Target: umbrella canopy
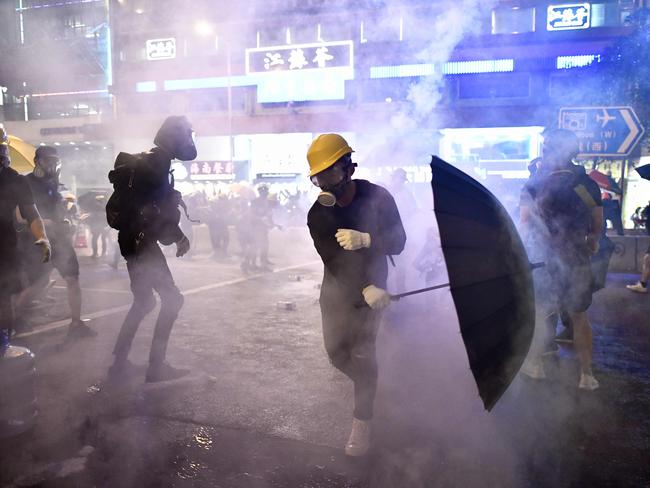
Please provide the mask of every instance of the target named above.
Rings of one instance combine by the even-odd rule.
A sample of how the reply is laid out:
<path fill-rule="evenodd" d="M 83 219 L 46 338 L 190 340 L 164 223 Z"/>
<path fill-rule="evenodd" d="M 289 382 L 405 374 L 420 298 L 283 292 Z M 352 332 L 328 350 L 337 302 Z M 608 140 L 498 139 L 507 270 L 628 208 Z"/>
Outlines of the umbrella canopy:
<path fill-rule="evenodd" d="M 461 334 L 467 351 L 470 366 L 486 409 L 490 410 L 506 390 L 519 370 L 528 352 L 534 331 L 535 313 L 532 273 L 525 249 L 512 221 L 499 201 L 482 185 L 454 167 L 434 156 L 431 163 L 434 209 L 439 229 L 442 249 L 448 272 L 450 289 L 458 316 Z"/>
<path fill-rule="evenodd" d="M 601 189 L 607 190 L 616 193 L 620 194 L 622 192 L 620 187 L 611 176 L 605 174 L 597 170 L 593 170 L 589 172 L 589 177 L 596 182 Z"/>
<path fill-rule="evenodd" d="M 644 179 L 650 180 L 650 164 L 648 164 L 635 168 L 639 175 Z"/>
<path fill-rule="evenodd" d="M 35 165 L 34 160 L 36 148 L 17 137 L 8 135 L 11 163 L 11 167 L 18 172 L 23 174 L 30 173 L 33 169 Z"/>

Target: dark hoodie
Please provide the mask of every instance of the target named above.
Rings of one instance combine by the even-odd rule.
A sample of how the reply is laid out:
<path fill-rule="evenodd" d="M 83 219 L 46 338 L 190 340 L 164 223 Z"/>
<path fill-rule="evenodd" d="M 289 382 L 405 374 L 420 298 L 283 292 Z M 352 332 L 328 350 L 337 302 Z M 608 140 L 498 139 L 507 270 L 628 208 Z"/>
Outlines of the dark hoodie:
<path fill-rule="evenodd" d="M 362 289 L 371 284 L 385 289 L 387 278 L 387 255 L 396 255 L 401 253 L 407 240 L 397 207 L 390 193 L 384 188 L 364 180 L 354 180 L 356 184 L 356 193 L 351 203 L 344 207 L 337 206 L 325 207 L 316 201 L 308 213 L 308 226 L 316 249 L 323 261 L 325 267 L 321 299 L 344 300 L 350 303 L 363 303 Z M 351 229 L 371 234 L 371 246 L 357 251 L 345 251 L 338 243 L 335 237 L 338 229 Z"/>

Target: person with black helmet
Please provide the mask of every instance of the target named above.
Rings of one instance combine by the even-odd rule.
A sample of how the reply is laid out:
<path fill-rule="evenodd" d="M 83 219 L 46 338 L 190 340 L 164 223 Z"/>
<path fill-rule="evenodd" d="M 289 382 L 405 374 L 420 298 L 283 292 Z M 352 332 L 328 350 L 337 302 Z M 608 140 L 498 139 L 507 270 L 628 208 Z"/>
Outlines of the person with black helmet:
<path fill-rule="evenodd" d="M 137 167 L 126 168 L 126 174 L 130 186 L 123 191 L 133 190 L 134 194 L 120 195 L 126 205 L 111 207 L 116 191 L 107 205 L 107 215 L 110 224 L 119 229 L 118 238 L 121 253 L 126 260 L 134 301 L 121 327 L 113 352 L 115 360 L 109 370 L 109 377 L 116 378 L 128 372 L 131 365 L 127 358 L 136 332 L 142 320 L 155 306 L 154 290 L 159 294 L 161 302 L 160 312 L 155 326 L 146 376 L 146 382 L 156 382 L 178 378 L 188 374 L 189 370 L 174 368 L 165 361 L 167 346 L 173 325 L 184 302 L 183 296 L 175 284 L 164 255 L 158 243 L 165 245 L 176 244 L 176 256 L 181 257 L 189 251 L 190 243 L 179 227 L 180 216 L 176 207 L 181 202 L 170 180 L 170 167 L 173 159 L 188 161 L 195 159 L 197 154 L 192 126 L 185 116 L 170 116 L 163 122 L 154 139 L 154 148 L 134 159 Z M 119 180 L 118 163 L 125 153 L 119 153 L 115 171 L 108 175 L 114 183 Z M 120 226 L 113 221 L 120 221 Z"/>
<path fill-rule="evenodd" d="M 599 385 L 592 372 L 592 330 L 586 313 L 592 301 L 593 283 L 590 257 L 598 252 L 599 240 L 603 226 L 603 210 L 600 190 L 595 182 L 588 177 L 583 167 L 572 162 L 579 152 L 578 139 L 573 132 L 561 128 L 543 132 L 542 158 L 537 171 L 526 184 L 522 192 L 520 204 L 520 219 L 522 234 L 533 262 L 542 261 L 546 265 L 534 271 L 539 326 L 527 360 L 522 368 L 524 374 L 537 379 L 545 378 L 540 349 L 544 342 L 546 329 L 542 326 L 546 318 L 561 311 L 567 311 L 574 330 L 574 341 L 581 368 L 579 389 L 595 390 Z"/>
<path fill-rule="evenodd" d="M 16 299 L 15 305 L 17 313 L 21 313 L 25 306 L 47 285 L 52 267 L 56 269 L 65 281 L 71 318 L 68 333 L 69 337 L 91 337 L 97 334 L 81 319 L 82 295 L 79 280 L 79 262 L 72 243 L 72 224 L 66 217 L 66 209 L 63 197 L 59 189 L 60 185 L 59 180 L 61 164 L 57 149 L 51 146 L 39 146 L 35 151 L 34 170 L 26 178 L 30 186 L 37 207 L 43 219 L 52 244 L 52 258 L 50 264 L 45 265 L 41 262 L 40 257 L 30 250 L 24 253 L 25 269 L 29 284 Z"/>
<path fill-rule="evenodd" d="M 45 262 L 49 261 L 51 254 L 51 247 L 46 234 L 44 223 L 35 205 L 29 185 L 24 176 L 19 175 L 14 169 L 10 168 L 10 155 L 8 138 L 4 129 L 0 124 L 0 356 L 3 346 L 7 345 L 14 326 L 13 319 L 12 294 L 19 291 L 20 273 L 17 248 L 18 240 L 14 223 L 15 211 L 17 207 L 23 218 L 27 220 L 31 234 L 35 240 L 34 244 L 38 247 L 41 261 Z"/>
<path fill-rule="evenodd" d="M 313 141 L 307 153 L 312 183 L 322 190 L 308 214 L 308 226 L 316 249 L 324 264 L 324 275 L 321 289 L 320 302 L 325 347 L 332 364 L 352 380 L 354 385 L 354 409 L 351 435 L 345 447 L 346 455 L 357 456 L 365 454 L 369 448 L 370 428 L 377 385 L 378 371 L 375 348 L 375 343 L 381 312 L 391 301 L 386 289 L 388 269 L 387 256 L 401 253 L 407 240 L 395 201 L 387 190 L 366 180 L 352 179 L 356 165 L 351 158 L 352 149 L 344 138 L 337 134 L 322 134 Z"/>

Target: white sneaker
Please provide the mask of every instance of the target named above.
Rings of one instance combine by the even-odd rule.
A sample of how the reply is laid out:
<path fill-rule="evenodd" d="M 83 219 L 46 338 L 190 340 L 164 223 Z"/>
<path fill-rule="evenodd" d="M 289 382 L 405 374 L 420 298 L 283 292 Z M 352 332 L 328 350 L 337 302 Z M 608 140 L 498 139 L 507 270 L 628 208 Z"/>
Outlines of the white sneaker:
<path fill-rule="evenodd" d="M 592 374 L 586 374 L 582 373 L 578 387 L 582 389 L 593 391 L 599 388 L 599 383 Z"/>
<path fill-rule="evenodd" d="M 525 360 L 519 372 L 533 379 L 539 380 L 546 379 L 543 363 L 541 361 Z"/>
<path fill-rule="evenodd" d="M 363 456 L 369 450 L 370 430 L 370 422 L 353 418 L 352 428 L 350 436 L 345 448 L 345 454 L 349 456 Z"/>
<path fill-rule="evenodd" d="M 635 283 L 637 284 L 631 285 L 627 285 L 626 288 L 632 291 L 640 293 L 648 293 L 648 288 L 643 286 L 640 282 Z"/>

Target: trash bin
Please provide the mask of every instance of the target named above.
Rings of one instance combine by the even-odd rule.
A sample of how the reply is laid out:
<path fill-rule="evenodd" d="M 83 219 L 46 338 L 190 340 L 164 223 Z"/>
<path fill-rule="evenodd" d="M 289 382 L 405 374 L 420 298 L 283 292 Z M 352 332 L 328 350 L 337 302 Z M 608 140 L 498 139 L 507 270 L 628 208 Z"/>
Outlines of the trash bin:
<path fill-rule="evenodd" d="M 4 354 L 0 354 L 0 438 L 5 438 L 24 433 L 34 426 L 37 414 L 35 387 L 35 361 L 33 353 L 27 348 L 9 345 L 5 350 Z"/>

